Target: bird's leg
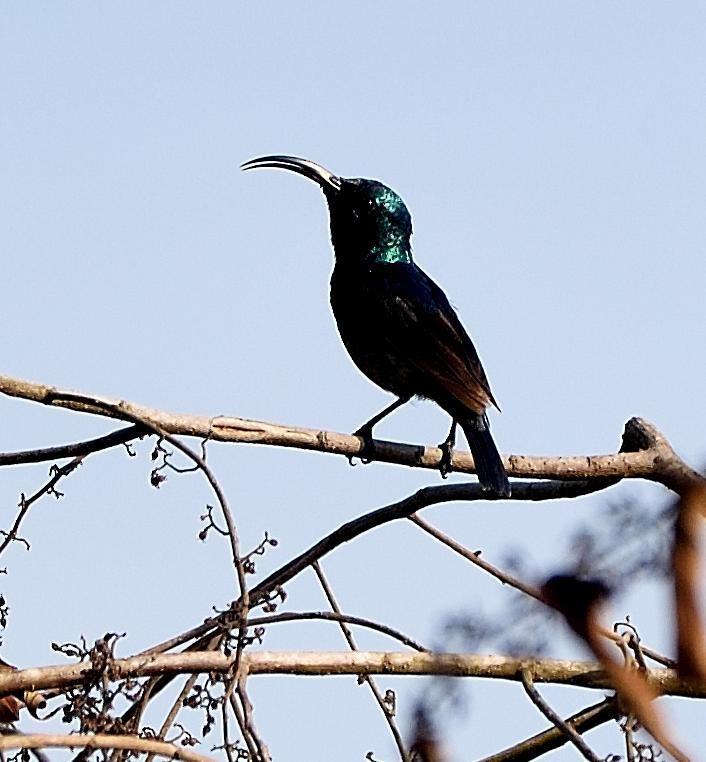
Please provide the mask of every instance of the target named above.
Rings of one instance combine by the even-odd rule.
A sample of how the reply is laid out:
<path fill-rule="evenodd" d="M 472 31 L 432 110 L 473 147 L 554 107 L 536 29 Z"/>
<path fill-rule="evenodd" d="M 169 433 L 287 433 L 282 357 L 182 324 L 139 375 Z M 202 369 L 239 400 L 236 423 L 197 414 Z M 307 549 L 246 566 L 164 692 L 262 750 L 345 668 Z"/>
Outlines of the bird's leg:
<path fill-rule="evenodd" d="M 404 404 L 409 401 L 410 397 L 399 397 L 396 401 L 391 404 L 367 421 L 354 432 L 354 436 L 359 436 L 363 441 L 363 447 L 359 456 L 362 463 L 366 464 L 371 462 L 374 452 L 374 442 L 372 434 L 375 425 L 388 415 Z M 348 459 L 352 462 L 352 458 Z"/>
<path fill-rule="evenodd" d="M 456 439 L 457 421 L 452 418 L 452 424 L 449 433 L 444 441 L 438 445 L 442 452 L 442 456 L 440 461 L 439 468 L 442 478 L 446 478 L 448 474 L 452 471 L 452 461 L 454 448 Z"/>
<path fill-rule="evenodd" d="M 354 435 L 365 437 L 372 437 L 372 432 L 375 425 L 377 424 L 395 410 L 404 404 L 409 401 L 410 397 L 400 397 L 361 426 L 354 432 Z"/>

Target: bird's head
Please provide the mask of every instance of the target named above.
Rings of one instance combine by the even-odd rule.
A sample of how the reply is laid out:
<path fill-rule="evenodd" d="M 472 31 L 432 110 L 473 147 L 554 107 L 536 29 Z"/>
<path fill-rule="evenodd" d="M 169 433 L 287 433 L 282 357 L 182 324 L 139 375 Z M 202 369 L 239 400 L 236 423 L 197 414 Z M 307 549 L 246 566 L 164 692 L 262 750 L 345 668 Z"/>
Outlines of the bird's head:
<path fill-rule="evenodd" d="M 411 262 L 411 250 L 410 239 L 412 228 L 411 216 L 402 199 L 390 188 L 375 180 L 338 177 L 323 167 L 309 160 L 287 156 L 266 156 L 249 161 L 242 165 L 242 169 L 265 168 L 278 168 L 290 170 L 311 179 L 321 187 L 327 200 L 330 213 L 332 243 L 338 260 L 347 263 L 401 262 Z"/>

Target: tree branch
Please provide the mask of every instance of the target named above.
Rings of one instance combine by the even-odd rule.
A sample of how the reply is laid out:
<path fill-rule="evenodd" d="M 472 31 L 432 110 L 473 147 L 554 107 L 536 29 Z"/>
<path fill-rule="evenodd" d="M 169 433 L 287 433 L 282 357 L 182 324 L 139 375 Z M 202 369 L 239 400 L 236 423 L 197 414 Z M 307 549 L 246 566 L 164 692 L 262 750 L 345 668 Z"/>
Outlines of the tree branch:
<path fill-rule="evenodd" d="M 523 669 L 521 673 L 521 679 L 523 686 L 531 701 L 549 721 L 553 723 L 564 735 L 576 747 L 583 757 L 591 762 L 601 762 L 600 758 L 593 752 L 575 728 L 570 724 L 564 721 L 550 706 L 542 697 L 535 688 L 531 673 L 528 669 Z"/>
<path fill-rule="evenodd" d="M 131 421 L 143 421 L 151 427 L 173 435 L 194 436 L 224 442 L 233 442 L 297 448 L 353 457 L 361 455 L 365 445 L 360 437 L 328 431 L 280 425 L 227 416 L 203 417 L 171 413 L 119 400 L 109 401 L 40 384 L 0 375 L 0 393 L 10 396 L 79 412 Z M 561 480 L 643 478 L 659 482 L 676 491 L 701 480 L 700 476 L 681 461 L 663 436 L 649 422 L 634 417 L 627 423 L 624 431 L 622 452 L 608 455 L 551 457 L 547 456 L 510 455 L 502 458 L 509 476 Z M 373 460 L 438 470 L 442 454 L 439 448 L 375 440 Z M 456 452 L 453 459 L 453 470 L 468 473 L 475 472 L 470 453 Z"/>
<path fill-rule="evenodd" d="M 527 669 L 535 683 L 554 683 L 610 691 L 614 687 L 609 676 L 599 663 L 550 659 L 540 660 L 469 654 L 405 652 L 281 652 L 259 651 L 242 654 L 242 668 L 248 675 L 277 674 L 312 676 L 373 674 L 398 675 L 440 675 L 458 677 L 471 677 L 520 681 L 522 669 Z M 189 651 L 176 654 L 143 655 L 111 660 L 110 665 L 110 678 L 116 680 L 159 675 L 217 672 L 227 673 L 233 667 L 233 658 L 214 651 Z M 92 664 L 90 660 L 74 664 L 33 668 L 0 674 L 0 696 L 20 690 L 39 690 L 76 685 L 96 675 Z M 649 672 L 648 682 L 658 693 L 694 698 L 706 698 L 706 683 L 680 677 L 672 669 L 654 669 Z"/>
<path fill-rule="evenodd" d="M 26 464 L 48 461 L 55 461 L 70 457 L 82 457 L 95 452 L 111 448 L 118 445 L 125 444 L 134 439 L 147 435 L 149 431 L 138 425 L 131 425 L 100 437 L 66 445 L 7 453 L 0 453 L 0 466 Z"/>
<path fill-rule="evenodd" d="M 386 625 L 366 618 L 345 614 L 339 614 L 334 612 L 314 611 L 304 612 L 285 612 L 249 618 L 246 625 L 248 628 L 270 624 L 295 621 L 327 621 L 340 622 L 373 630 L 386 635 L 417 651 L 425 652 L 430 650 L 408 636 Z"/>
<path fill-rule="evenodd" d="M 426 487 L 401 500 L 368 513 L 344 524 L 317 542 L 308 549 L 276 570 L 249 591 L 251 606 L 255 606 L 316 561 L 320 559 L 341 545 L 352 540 L 368 531 L 391 521 L 406 518 L 417 511 L 429 506 L 446 502 L 461 501 L 488 500 L 488 495 L 477 482 Z M 144 654 L 163 652 L 200 637 L 192 647 L 199 650 L 205 647 L 214 630 L 238 626 L 238 604 L 236 600 L 229 610 L 171 639 L 146 650 Z M 581 495 L 593 490 L 587 482 L 514 482 L 512 499 L 535 501 L 557 499 L 556 487 L 561 484 Z"/>
<path fill-rule="evenodd" d="M 549 729 L 498 753 L 485 758 L 479 762 L 528 762 L 565 745 L 568 741 L 563 732 L 555 727 Z M 570 717 L 565 722 L 570 725 L 578 732 L 582 734 L 606 722 L 619 718 L 616 699 L 609 698 Z"/>
<path fill-rule="evenodd" d="M 172 759 L 181 760 L 188 762 L 213 762 L 213 758 L 196 753 L 184 747 L 180 747 L 166 742 L 136 736 L 99 734 L 92 735 L 88 734 L 56 735 L 34 734 L 14 734 L 0 737 L 0 750 L 16 749 L 58 748 L 119 749 L 144 753 L 152 753 Z"/>
<path fill-rule="evenodd" d="M 474 553 L 464 546 L 415 514 L 411 514 L 409 520 L 433 537 L 473 564 L 479 567 L 500 581 L 503 585 L 507 585 L 539 601 L 543 601 L 540 590 L 534 586 L 530 585 L 498 568 L 481 557 L 479 553 Z"/>
<path fill-rule="evenodd" d="M 18 535 L 19 528 L 31 506 L 44 495 L 48 494 L 61 495 L 56 490 L 56 484 L 63 478 L 69 475 L 81 465 L 82 457 L 78 457 L 61 467 L 54 466 L 50 468 L 51 479 L 27 499 L 23 493 L 19 503 L 19 511 L 11 528 L 7 531 L 0 530 L 0 534 L 4 535 L 4 539 L 0 544 L 0 555 L 14 541 L 23 542 L 29 550 L 29 543 Z"/>
<path fill-rule="evenodd" d="M 358 679 L 367 683 L 387 723 L 399 752 L 402 762 L 409 762 L 410 758 L 394 718 L 394 714 L 383 696 L 374 679 L 369 674 L 361 675 Z M 319 563 L 315 562 L 312 567 L 321 585 L 325 595 L 334 613 L 341 615 L 342 613 L 331 587 Z M 352 633 L 345 622 L 341 620 L 339 624 L 341 631 L 350 649 L 355 652 L 359 651 Z"/>

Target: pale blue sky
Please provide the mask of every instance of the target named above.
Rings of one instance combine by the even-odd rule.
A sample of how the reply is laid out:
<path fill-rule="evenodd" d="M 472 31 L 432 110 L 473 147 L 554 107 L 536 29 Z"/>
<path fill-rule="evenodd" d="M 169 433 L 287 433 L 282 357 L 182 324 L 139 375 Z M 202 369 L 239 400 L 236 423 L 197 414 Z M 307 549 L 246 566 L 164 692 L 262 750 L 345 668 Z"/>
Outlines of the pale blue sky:
<path fill-rule="evenodd" d="M 341 346 L 327 305 L 331 258 L 324 201 L 316 186 L 290 174 L 238 171 L 240 162 L 269 152 L 313 158 L 340 175 L 378 178 L 399 192 L 413 213 L 416 260 L 445 288 L 475 340 L 503 413 L 491 418 L 499 449 L 517 453 L 603 453 L 617 448 L 625 420 L 636 414 L 654 421 L 694 465 L 704 459 L 702 395 L 706 333 L 703 311 L 706 174 L 706 9 L 702 3 L 489 2 L 393 3 L 3 3 L 0 7 L 0 336 L 2 372 L 184 412 L 233 415 L 350 432 L 390 399 L 356 372 Z M 22 665 L 56 662 L 49 643 L 127 630 L 126 654 L 197 623 L 234 594 L 224 543 L 198 544 L 199 516 L 210 495 L 198 476 L 173 477 L 157 492 L 146 483 L 151 466 L 144 447 L 138 460 L 118 452 L 94 456 L 64 486 L 65 500 L 46 499 L 33 509 L 25 529 L 33 551 L 15 549 L 0 561 L 10 572 L 0 585 L 12 608 L 1 656 Z M 380 465 L 351 469 L 343 459 L 269 448 L 212 447 L 211 460 L 228 493 L 246 546 L 256 545 L 265 529 L 281 541 L 258 565 L 265 573 L 347 519 L 435 482 L 435 475 Z M 436 642 L 446 615 L 501 605 L 506 593 L 406 525 L 392 525 L 342 550 L 324 563 L 344 610 L 390 622 L 426 642 Z M 360 760 L 369 749 L 381 760 L 395 758 L 387 730 L 368 696 L 350 680 L 260 679 L 252 681 L 257 721 L 276 758 Z M 541 575 L 561 567 L 572 527 L 590 520 L 607 500 L 637 494 L 654 503 L 663 491 L 630 483 L 606 495 L 549 505 L 452 505 L 424 514 L 493 562 L 513 547 L 529 554 Z M 545 726 L 514 684 L 491 689 L 475 682 L 467 714 L 448 728 L 454 759 L 478 758 Z M 0 398 L 0 451 L 57 443 L 110 428 L 83 418 Z M 651 585 L 620 601 L 617 617 L 629 612 L 651 646 L 671 648 L 663 589 Z M 446 416 L 427 403 L 397 412 L 377 433 L 390 439 L 434 443 L 446 435 Z M 265 643 L 270 648 L 343 648 L 339 631 L 322 624 L 272 627 Z M 45 467 L 0 472 L 2 526 L 8 526 L 20 491 L 31 492 L 43 482 Z M 291 608 L 324 607 L 310 574 L 289 586 Z M 672 702 L 682 729 L 704 713 L 689 702 Z M 422 683 L 397 683 L 403 720 Z M 594 734 L 600 754 L 622 751 L 613 731 Z M 594 695 L 573 691 L 560 707 L 566 711 L 589 703 Z M 387 647 L 389 642 L 361 635 L 362 646 Z M 693 749 L 706 746 L 691 726 Z M 574 759 L 566 749 L 550 759 Z"/>

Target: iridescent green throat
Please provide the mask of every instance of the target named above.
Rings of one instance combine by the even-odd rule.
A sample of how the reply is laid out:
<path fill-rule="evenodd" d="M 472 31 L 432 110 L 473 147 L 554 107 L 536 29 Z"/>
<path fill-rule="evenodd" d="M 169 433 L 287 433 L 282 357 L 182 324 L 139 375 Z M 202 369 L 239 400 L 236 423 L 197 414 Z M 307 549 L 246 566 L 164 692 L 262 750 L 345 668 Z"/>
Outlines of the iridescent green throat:
<path fill-rule="evenodd" d="M 412 263 L 410 239 L 410 231 L 409 214 L 404 203 L 396 193 L 383 185 L 375 196 L 375 203 L 383 212 L 379 217 L 377 241 L 370 249 L 370 260 L 376 263 Z"/>
<path fill-rule="evenodd" d="M 392 243 L 388 240 L 372 247 L 370 253 L 370 258 L 373 262 L 382 264 L 405 263 L 411 263 L 412 259 L 409 241 L 401 241 Z"/>

